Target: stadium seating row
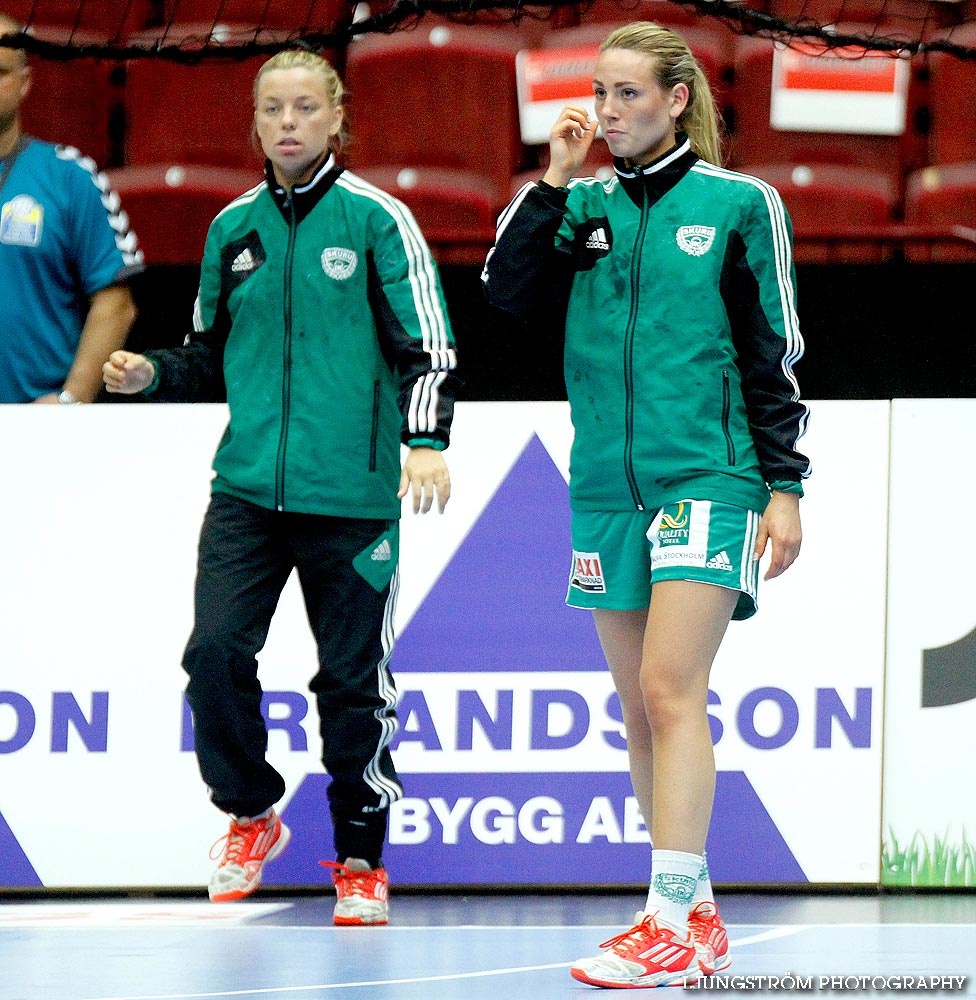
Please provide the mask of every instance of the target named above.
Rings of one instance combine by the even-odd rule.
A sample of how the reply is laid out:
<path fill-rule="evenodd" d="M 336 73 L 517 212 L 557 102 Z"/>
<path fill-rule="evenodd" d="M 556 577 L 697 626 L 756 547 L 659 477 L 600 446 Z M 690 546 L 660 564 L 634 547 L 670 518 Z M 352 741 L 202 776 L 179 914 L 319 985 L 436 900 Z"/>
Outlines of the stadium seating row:
<path fill-rule="evenodd" d="M 354 5 L 346 0 L 305 0 L 292 4 L 270 3 L 265 0 L 126 0 L 122 3 L 105 0 L 3 0 L 3 11 L 28 26 L 67 28 L 104 41 L 108 38 L 122 40 L 150 28 L 171 23 L 204 22 L 211 24 L 217 19 L 227 23 L 258 24 L 270 29 L 284 29 L 290 31 L 328 30 L 338 23 L 352 19 Z"/>
<path fill-rule="evenodd" d="M 3 10 L 20 21 L 34 25 L 66 27 L 118 40 L 145 29 L 181 22 L 208 22 L 243 23 L 290 31 L 325 31 L 351 21 L 359 7 L 373 14 L 391 7 L 393 0 L 301 0 L 295 4 L 270 3 L 266 0 L 125 0 L 124 4 L 110 0 L 4 0 Z M 750 0 L 749 9 L 789 23 L 832 24 L 839 19 L 898 28 L 912 38 L 973 18 L 976 8 L 971 0 L 814 0 Z M 588 23 L 643 19 L 684 26 L 700 23 L 696 10 L 668 0 L 586 0 L 574 6 L 554 9 L 545 3 L 520 5 L 519 26 L 534 37 L 542 37 L 553 28 L 579 24 L 582 16 Z M 464 18 L 495 24 L 507 17 L 505 10 L 484 10 Z"/>
<path fill-rule="evenodd" d="M 770 124 L 774 47 L 769 41 L 735 36 L 720 25 L 689 20 L 680 27 L 711 81 L 730 123 L 731 165 L 767 179 L 780 189 L 794 219 L 798 260 L 884 259 L 903 246 L 914 259 L 976 260 L 970 235 L 976 224 L 976 65 L 936 53 L 912 63 L 901 130 L 888 135 L 775 127 Z M 610 30 L 608 21 L 537 32 L 537 26 L 459 26 L 425 20 L 417 30 L 358 39 L 333 58 L 344 68 L 353 140 L 346 157 L 350 167 L 401 198 L 413 209 L 440 259 L 450 263 L 478 263 L 491 243 L 497 214 L 526 176 L 538 178 L 546 149 L 521 140 L 516 61 L 520 49 L 590 49 Z M 250 86 L 261 58 L 241 62 L 213 61 L 187 66 L 156 59 L 133 59 L 124 68 L 88 59 L 66 63 L 34 61 L 35 89 L 25 108 L 25 127 L 34 134 L 74 144 L 108 166 L 151 261 L 198 260 L 208 217 L 258 175 L 260 160 L 251 145 Z M 204 22 L 170 26 L 170 37 L 192 40 L 207 36 L 213 25 Z M 591 165 L 595 171 L 609 163 L 605 145 L 596 143 Z"/>

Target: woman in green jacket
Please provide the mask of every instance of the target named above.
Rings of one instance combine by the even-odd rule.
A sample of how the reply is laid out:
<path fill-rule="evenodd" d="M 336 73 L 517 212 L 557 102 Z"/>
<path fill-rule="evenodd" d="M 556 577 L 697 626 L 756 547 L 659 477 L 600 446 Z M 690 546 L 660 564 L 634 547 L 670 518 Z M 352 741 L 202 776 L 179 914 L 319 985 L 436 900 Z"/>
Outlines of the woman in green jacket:
<path fill-rule="evenodd" d="M 278 598 L 292 569 L 297 569 L 318 651 L 319 669 L 309 685 L 317 701 L 335 836 L 336 924 L 386 924 L 388 878 L 381 859 L 390 804 L 403 794 L 388 747 L 396 729 L 396 693 L 389 667 L 397 576 L 399 500 L 411 492 L 414 512 L 445 507 L 451 484 L 444 458 L 452 420 L 455 349 L 436 268 L 414 219 L 401 203 L 336 164 L 344 127 L 341 81 L 328 62 L 307 51 L 284 51 L 263 64 L 254 86 L 255 130 L 267 159 L 265 180 L 227 206 L 210 225 L 192 333 L 183 348 L 138 355 L 118 350 L 103 367 L 106 389 L 166 401 L 228 400 L 231 420 L 215 455 L 212 495 L 200 538 L 194 628 L 184 655 L 198 761 L 214 805 L 231 815 L 230 829 L 208 889 L 214 902 L 237 900 L 259 887 L 263 866 L 284 848 L 290 835 L 273 808 L 285 791 L 284 780 L 268 761 L 256 653 L 263 647 Z M 401 472 L 400 443 L 409 449 Z"/>
<path fill-rule="evenodd" d="M 808 419 L 791 369 L 804 350 L 795 315 L 791 225 L 777 192 L 757 179 L 722 169 L 716 111 L 707 81 L 681 36 L 654 23 L 638 22 L 613 31 L 602 44 L 594 79 L 596 122 L 576 105 L 564 108 L 550 134 L 550 164 L 541 182 L 525 186 L 502 215 L 483 278 L 492 303 L 522 317 L 558 309 L 565 318 L 565 376 L 575 433 L 569 469 L 574 548 L 567 603 L 591 610 L 623 710 L 633 787 L 652 836 L 652 871 L 647 900 L 635 927 L 606 943 L 602 955 L 574 964 L 575 979 L 602 987 L 631 988 L 686 983 L 730 965 L 727 936 L 715 905 L 704 855 L 715 787 L 715 766 L 706 709 L 710 668 L 730 620 L 755 613 L 759 559 L 770 544 L 772 555 L 766 578 L 779 575 L 797 558 L 801 537 L 799 501 L 810 464 L 795 448 Z M 612 179 L 574 178 L 600 126 L 615 160 Z"/>

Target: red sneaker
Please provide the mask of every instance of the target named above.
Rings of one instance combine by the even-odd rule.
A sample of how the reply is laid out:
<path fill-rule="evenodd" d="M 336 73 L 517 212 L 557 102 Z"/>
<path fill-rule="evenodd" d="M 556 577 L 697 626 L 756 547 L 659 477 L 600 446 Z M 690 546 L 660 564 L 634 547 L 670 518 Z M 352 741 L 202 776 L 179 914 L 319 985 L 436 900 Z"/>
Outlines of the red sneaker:
<path fill-rule="evenodd" d="M 707 975 L 728 968 L 731 964 L 727 931 L 713 902 L 704 901 L 699 903 L 690 911 L 688 921 L 690 931 L 699 948 L 699 960 L 702 971 Z"/>
<path fill-rule="evenodd" d="M 222 844 L 218 865 L 211 877 L 208 888 L 210 899 L 215 902 L 235 901 L 253 893 L 261 884 L 263 866 L 284 850 L 290 838 L 289 830 L 273 810 L 263 819 L 231 818 L 229 833 L 212 845 L 210 858 L 217 859 L 216 849 Z"/>
<path fill-rule="evenodd" d="M 384 868 L 371 869 L 367 867 L 361 870 L 336 862 L 321 861 L 322 866 L 333 869 L 332 879 L 337 891 L 337 901 L 334 911 L 334 925 L 386 925 L 388 921 L 388 875 Z"/>
<path fill-rule="evenodd" d="M 578 960 L 570 969 L 573 979 L 595 986 L 609 988 L 640 988 L 690 984 L 699 980 L 703 974 L 698 959 L 698 951 L 695 940 L 690 933 L 684 939 L 672 928 L 659 925 L 652 916 L 646 915 L 631 929 L 601 944 L 605 951 L 598 957 Z"/>

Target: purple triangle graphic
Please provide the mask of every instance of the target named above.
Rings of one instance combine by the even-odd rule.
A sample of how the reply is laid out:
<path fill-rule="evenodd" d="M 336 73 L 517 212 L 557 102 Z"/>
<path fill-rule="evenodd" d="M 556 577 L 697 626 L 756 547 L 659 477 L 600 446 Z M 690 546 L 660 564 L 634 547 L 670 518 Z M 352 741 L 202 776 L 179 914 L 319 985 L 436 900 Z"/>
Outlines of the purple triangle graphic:
<path fill-rule="evenodd" d="M 3 816 L 0 812 L 0 874 L 0 883 L 6 887 L 41 887 L 42 883 L 37 874 Z"/>
<path fill-rule="evenodd" d="M 441 835 L 441 826 L 432 813 L 426 813 L 420 825 L 429 835 L 409 844 L 388 844 L 383 858 L 398 885 L 456 884 L 489 885 L 562 883 L 589 884 L 613 881 L 622 884 L 647 882 L 651 852 L 648 843 L 610 843 L 599 837 L 588 843 L 575 842 L 586 809 L 595 796 L 606 797 L 620 813 L 624 798 L 632 793 L 627 773 L 522 773 L 404 774 L 405 793 L 425 802 L 436 797 L 467 818 L 472 814 L 456 805 L 462 797 L 500 796 L 518 808 L 535 795 L 557 799 L 565 815 L 565 833 L 558 843 L 530 844 L 519 835 L 514 843 L 496 844 L 487 849 L 472 831 L 471 822 L 462 821 L 448 843 Z M 718 883 L 806 883 L 804 872 L 743 771 L 718 773 L 714 814 L 707 846 L 711 878 Z M 327 775 L 307 775 L 281 815 L 293 833 L 288 849 L 266 868 L 265 885 L 329 885 L 330 871 L 318 865 L 318 860 L 332 859 L 332 830 L 326 801 Z"/>
<path fill-rule="evenodd" d="M 565 607 L 571 548 L 567 485 L 538 437 L 534 434 L 394 647 L 393 675 L 419 671 L 466 673 L 482 671 L 606 671 L 606 666 L 589 613 Z M 389 845 L 384 854 L 399 884 L 543 884 L 554 881 L 584 884 L 605 881 L 607 856 L 613 856 L 614 881 L 641 883 L 648 878 L 649 854 L 647 843 L 576 842 L 591 802 L 612 802 L 619 815 L 632 791 L 628 773 L 403 773 L 406 794 L 420 813 L 414 824 L 420 835 Z M 719 882 L 805 882 L 805 874 L 744 772 L 718 773 L 715 806 L 708 850 L 712 877 Z M 332 858 L 332 831 L 327 801 L 328 775 L 307 774 L 282 814 L 293 834 L 288 850 L 268 866 L 265 883 L 278 885 L 328 885 L 331 873 L 316 862 Z M 449 838 L 442 837 L 435 802 L 454 817 L 487 800 L 519 811 L 530 802 L 554 798 L 562 805 L 565 834 L 558 842 L 534 843 L 521 838 L 486 849 L 470 822 Z"/>
<path fill-rule="evenodd" d="M 741 771 L 718 772 L 712 822 L 707 842 L 708 864 L 713 881 L 750 883 L 807 882 L 807 877 L 746 774 Z"/>
<path fill-rule="evenodd" d="M 589 612 L 565 606 L 571 556 L 570 512 L 567 485 L 538 436 L 534 434 L 423 603 L 396 642 L 391 665 L 395 674 L 413 671 L 466 672 L 512 670 L 549 670 L 604 671 L 606 667 Z"/>

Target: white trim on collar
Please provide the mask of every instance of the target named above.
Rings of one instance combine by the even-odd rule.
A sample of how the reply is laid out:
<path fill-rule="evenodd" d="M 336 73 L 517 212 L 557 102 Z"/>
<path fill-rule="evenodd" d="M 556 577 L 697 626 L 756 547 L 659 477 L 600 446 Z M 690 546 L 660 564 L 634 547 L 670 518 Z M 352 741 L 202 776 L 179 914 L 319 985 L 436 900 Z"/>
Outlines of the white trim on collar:
<path fill-rule="evenodd" d="M 323 176 L 335 166 L 335 158 L 331 151 L 327 159 L 310 181 L 300 187 L 293 188 L 294 193 L 302 193 L 314 187 L 320 181 Z"/>
<path fill-rule="evenodd" d="M 336 163 L 334 154 L 331 151 L 327 159 L 309 182 L 299 187 L 293 188 L 293 193 L 298 194 L 306 192 L 315 186 L 322 178 L 325 174 L 335 167 Z M 276 182 L 274 189 L 278 194 L 283 194 L 286 190 L 284 185 Z"/>
<path fill-rule="evenodd" d="M 647 175 L 655 173 L 665 168 L 681 157 L 689 152 L 691 148 L 689 139 L 685 138 L 680 145 L 676 146 L 674 150 L 648 165 L 636 171 L 627 172 L 615 167 L 617 173 L 623 177 L 636 177 L 640 175 Z"/>

